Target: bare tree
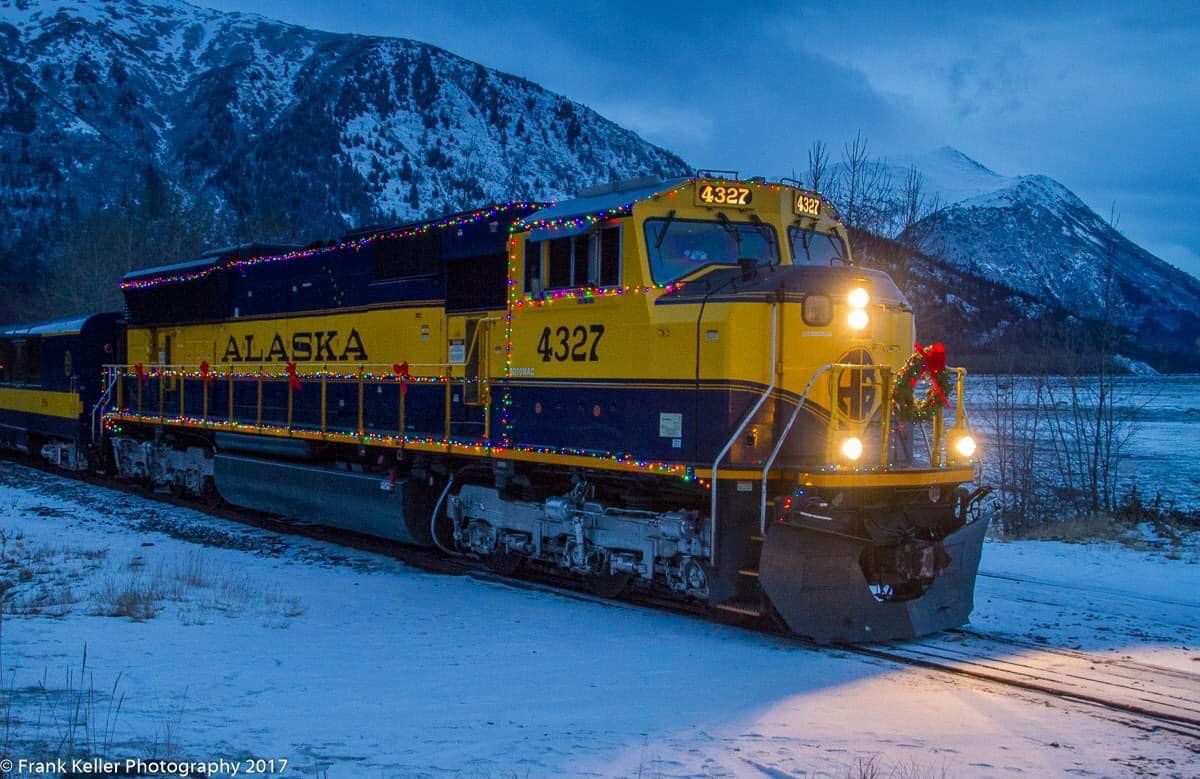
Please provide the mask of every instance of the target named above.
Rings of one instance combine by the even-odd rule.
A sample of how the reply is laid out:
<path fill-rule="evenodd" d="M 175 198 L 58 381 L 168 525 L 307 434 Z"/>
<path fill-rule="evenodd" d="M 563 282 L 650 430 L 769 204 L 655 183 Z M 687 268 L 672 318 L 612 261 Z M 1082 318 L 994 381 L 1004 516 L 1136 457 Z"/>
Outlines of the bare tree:
<path fill-rule="evenodd" d="M 1029 377 L 1017 375 L 1011 364 L 1006 372 L 993 374 L 989 390 L 989 469 L 996 488 L 994 505 L 998 512 L 998 524 L 1005 534 L 1022 534 L 1043 523 L 1045 506 L 1042 493 L 1042 470 L 1038 465 L 1039 442 L 1042 438 L 1043 400 L 1047 387 L 1046 377 L 1040 375 Z"/>
<path fill-rule="evenodd" d="M 907 169 L 899 194 L 899 229 L 896 235 L 897 240 L 907 248 L 914 251 L 920 249 L 928 231 L 928 225 L 925 220 L 940 209 L 940 198 L 937 193 L 929 194 L 926 190 L 924 177 L 914 164 Z"/>
<path fill-rule="evenodd" d="M 829 163 L 829 154 L 824 141 L 818 140 L 813 143 L 808 152 L 808 161 L 807 182 L 815 192 L 827 192 L 824 188 L 830 186 Z"/>
<path fill-rule="evenodd" d="M 840 196 L 843 219 L 849 227 L 879 234 L 886 224 L 891 208 L 891 177 L 886 165 L 870 157 L 867 140 L 860 130 L 853 140 L 843 146 L 840 182 Z"/>

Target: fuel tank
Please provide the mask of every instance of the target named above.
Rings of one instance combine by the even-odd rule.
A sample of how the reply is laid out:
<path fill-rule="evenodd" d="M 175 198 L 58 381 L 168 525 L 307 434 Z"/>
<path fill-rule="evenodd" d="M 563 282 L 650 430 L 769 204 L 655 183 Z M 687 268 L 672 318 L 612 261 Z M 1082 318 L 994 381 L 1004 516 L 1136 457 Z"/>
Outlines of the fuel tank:
<path fill-rule="evenodd" d="M 429 528 L 432 507 L 431 486 L 419 481 L 389 478 L 341 469 L 258 458 L 237 454 L 221 453 L 214 458 L 214 483 L 222 498 L 234 505 L 411 544 L 424 546 L 431 544 Z"/>

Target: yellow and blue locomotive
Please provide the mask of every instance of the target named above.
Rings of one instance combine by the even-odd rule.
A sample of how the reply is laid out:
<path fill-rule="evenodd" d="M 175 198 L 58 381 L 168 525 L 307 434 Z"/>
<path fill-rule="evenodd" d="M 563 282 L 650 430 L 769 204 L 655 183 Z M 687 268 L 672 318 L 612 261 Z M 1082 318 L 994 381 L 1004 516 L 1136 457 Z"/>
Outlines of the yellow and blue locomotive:
<path fill-rule="evenodd" d="M 560 204 L 506 203 L 426 222 L 347 235 L 336 243 L 302 248 L 236 247 L 192 262 L 131 273 L 123 282 L 129 319 L 124 362 L 109 368 L 105 420 L 117 472 L 196 494 L 214 490 L 231 503 L 482 558 L 502 572 L 535 565 L 578 574 L 606 595 L 634 587 L 660 590 L 738 615 L 776 615 L 794 632 L 821 641 L 878 640 L 916 635 L 966 622 L 986 523 L 971 520 L 974 445 L 962 406 L 964 371 L 931 364 L 932 352 L 913 353 L 914 321 L 905 297 L 886 274 L 853 264 L 846 232 L 827 200 L 790 183 L 703 175 L 666 181 L 632 181 L 587 191 Z M 913 403 L 911 385 L 926 371 L 938 401 Z"/>

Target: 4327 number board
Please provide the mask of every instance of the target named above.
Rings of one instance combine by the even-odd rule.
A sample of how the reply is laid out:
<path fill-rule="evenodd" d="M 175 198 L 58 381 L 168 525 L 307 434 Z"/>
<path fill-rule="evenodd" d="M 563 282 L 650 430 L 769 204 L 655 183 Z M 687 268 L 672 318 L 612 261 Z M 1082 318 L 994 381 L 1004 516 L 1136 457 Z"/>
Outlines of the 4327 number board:
<path fill-rule="evenodd" d="M 695 204 L 699 206 L 727 206 L 740 207 L 751 206 L 753 199 L 753 192 L 750 187 L 733 183 L 698 182 L 695 187 Z"/>

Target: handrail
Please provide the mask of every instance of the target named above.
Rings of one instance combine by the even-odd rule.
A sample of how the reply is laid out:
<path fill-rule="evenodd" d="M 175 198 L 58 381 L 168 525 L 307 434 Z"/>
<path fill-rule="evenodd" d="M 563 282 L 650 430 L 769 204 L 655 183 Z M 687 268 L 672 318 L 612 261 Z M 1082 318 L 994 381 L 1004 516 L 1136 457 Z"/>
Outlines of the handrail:
<path fill-rule="evenodd" d="M 360 439 L 367 435 L 365 386 L 401 386 L 395 430 L 403 446 L 407 413 L 407 394 L 403 385 L 444 386 L 443 436 L 447 442 L 453 438 L 452 390 L 455 386 L 478 384 L 489 380 L 482 376 L 460 377 L 450 375 L 451 363 L 410 364 L 411 367 L 439 369 L 437 373 L 421 376 L 411 376 L 393 372 L 393 363 L 366 363 L 344 366 L 345 373 L 331 373 L 328 363 L 312 363 L 313 373 L 299 373 L 300 377 L 320 387 L 317 428 L 322 435 L 337 433 L 330 430 L 328 386 L 332 384 L 357 386 L 357 398 L 350 406 L 357 412 L 352 433 Z M 238 370 L 212 371 L 209 380 L 218 380 L 227 387 L 227 409 L 224 422 L 235 422 L 235 385 L 254 385 L 254 402 L 247 409 L 253 408 L 253 425 L 262 428 L 266 419 L 264 386 L 277 386 L 291 377 L 280 365 L 278 373 L 266 370 L 267 365 L 256 364 Z M 157 385 L 158 409 L 154 414 L 160 421 L 165 419 L 166 400 L 165 387 L 172 371 L 176 372 L 173 378 L 180 378 L 177 371 L 200 367 L 180 364 L 151 364 L 143 367 L 147 382 L 138 381 L 136 387 L 137 406 L 127 409 L 141 418 L 148 409 L 142 409 L 143 384 Z M 117 412 L 124 414 L 127 410 L 121 395 L 125 382 L 132 377 L 134 364 L 110 364 L 103 367 L 113 378 L 111 385 L 117 393 Z M 287 431 L 295 428 L 296 400 L 292 383 L 287 381 L 286 416 L 281 422 Z M 203 382 L 200 422 L 209 423 L 209 385 Z M 183 416 L 183 380 L 170 392 L 179 394 L 179 415 Z M 489 406 L 481 404 L 485 436 L 489 428 Z M 370 367 L 387 369 L 368 376 Z M 182 376 L 185 381 L 199 381 L 196 375 Z"/>
<path fill-rule="evenodd" d="M 886 384 L 890 371 L 887 366 L 851 363 L 830 363 L 818 368 L 805 386 L 793 411 L 765 461 L 761 473 L 760 516 L 760 532 L 765 534 L 766 528 L 767 490 L 769 473 L 784 446 L 809 394 L 821 376 L 830 372 L 835 376 L 843 370 L 874 371 L 882 372 Z M 931 421 L 933 426 L 933 441 L 925 437 L 931 467 L 938 468 L 944 466 L 940 451 L 945 443 L 945 423 L 942 409 L 938 407 Z M 966 413 L 964 397 L 965 381 L 965 368 L 949 368 L 956 378 L 955 428 L 966 427 Z M 892 396 L 885 385 L 881 419 L 880 442 L 881 449 L 886 450 L 890 433 Z M 830 434 L 836 432 L 833 427 L 837 424 L 836 409 L 831 407 Z M 880 451 L 881 467 L 886 468 L 886 451 Z M 920 425 L 921 436 L 926 437 L 925 426 Z M 831 394 L 830 403 L 837 404 L 837 398 Z"/>
<path fill-rule="evenodd" d="M 770 379 L 767 387 L 754 405 L 746 414 L 737 428 L 720 451 L 713 463 L 711 471 L 710 540 L 710 552 L 709 559 L 711 564 L 716 565 L 717 546 L 716 533 L 718 490 L 718 471 L 719 465 L 733 445 L 773 392 L 777 381 L 777 338 L 778 320 L 777 311 L 778 303 L 771 303 L 770 359 L 769 366 Z"/>
<path fill-rule="evenodd" d="M 835 364 L 826 364 L 815 372 L 805 387 L 799 398 L 794 410 L 766 461 L 762 473 L 760 504 L 760 533 L 765 535 L 768 473 L 786 441 L 795 422 L 804 406 L 808 394 L 822 375 L 833 368 Z"/>
<path fill-rule="evenodd" d="M 102 438 L 103 430 L 103 426 L 100 422 L 101 411 L 111 398 L 115 386 L 117 385 L 115 367 L 106 371 L 107 379 L 105 388 L 91 410 L 91 435 L 93 444 L 96 444 Z"/>

